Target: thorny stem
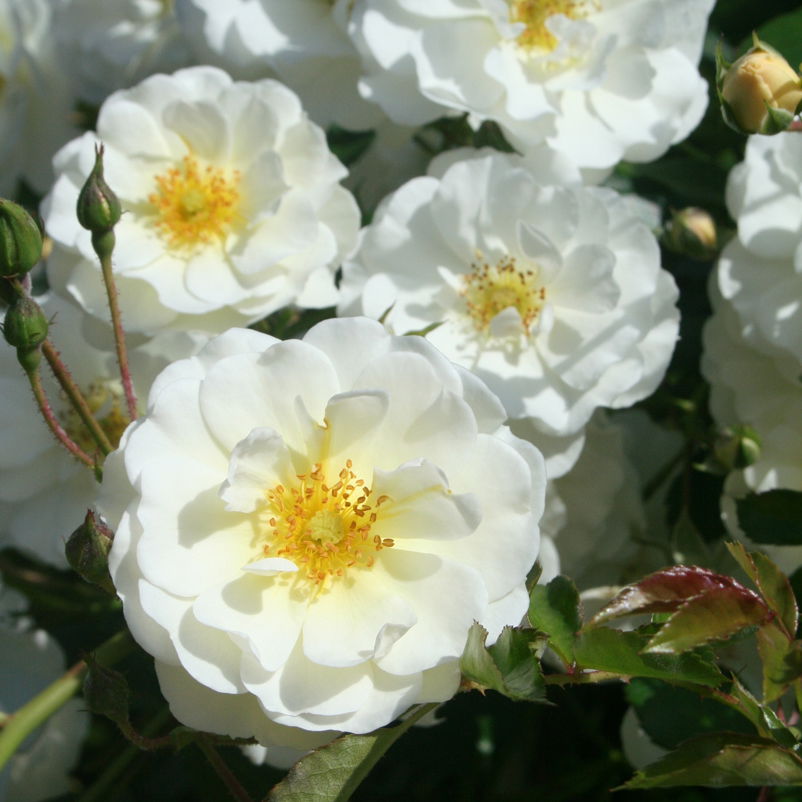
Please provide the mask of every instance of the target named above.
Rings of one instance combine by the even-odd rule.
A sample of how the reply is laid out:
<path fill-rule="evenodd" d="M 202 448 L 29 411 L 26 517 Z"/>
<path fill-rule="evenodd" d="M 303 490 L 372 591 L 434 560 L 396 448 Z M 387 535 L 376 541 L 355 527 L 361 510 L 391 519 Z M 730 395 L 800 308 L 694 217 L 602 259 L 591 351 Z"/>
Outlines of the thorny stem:
<path fill-rule="evenodd" d="M 89 406 L 80 389 L 73 379 L 67 368 L 56 349 L 48 339 L 42 345 L 42 351 L 54 375 L 91 435 L 97 444 L 104 456 L 109 454 L 114 448 L 103 429 L 95 418 Z"/>
<path fill-rule="evenodd" d="M 8 716 L 0 733 L 0 770 L 14 754 L 24 740 L 38 727 L 65 705 L 69 699 L 78 692 L 87 669 L 87 663 L 81 660 L 70 668 L 58 679 L 39 693 L 23 706 Z M 106 641 L 95 651 L 95 655 L 105 664 L 112 664 L 126 655 L 133 644 L 127 630 L 116 634 Z"/>
<path fill-rule="evenodd" d="M 95 468 L 95 461 L 78 446 L 60 424 L 47 399 L 41 380 L 41 376 L 38 369 L 26 371 L 35 398 L 42 414 L 47 424 L 55 436 L 68 451 L 77 459 L 93 469 Z"/>
<path fill-rule="evenodd" d="M 590 684 L 612 680 L 620 680 L 624 677 L 619 673 L 598 670 L 581 673 L 565 674 L 548 674 L 543 677 L 545 684 L 558 686 L 582 684 Z"/>
<path fill-rule="evenodd" d="M 230 769 L 206 735 L 203 734 L 198 736 L 196 743 L 203 753 L 221 780 L 225 785 L 232 797 L 239 802 L 252 802 L 254 801 Z"/>
<path fill-rule="evenodd" d="M 116 348 L 117 357 L 126 401 L 129 419 L 133 421 L 138 417 L 137 408 L 137 403 L 129 368 L 125 336 L 122 324 L 117 290 L 113 275 L 111 257 L 110 252 L 99 257 L 110 310 Z M 113 236 L 113 232 L 109 231 L 105 234 Z"/>

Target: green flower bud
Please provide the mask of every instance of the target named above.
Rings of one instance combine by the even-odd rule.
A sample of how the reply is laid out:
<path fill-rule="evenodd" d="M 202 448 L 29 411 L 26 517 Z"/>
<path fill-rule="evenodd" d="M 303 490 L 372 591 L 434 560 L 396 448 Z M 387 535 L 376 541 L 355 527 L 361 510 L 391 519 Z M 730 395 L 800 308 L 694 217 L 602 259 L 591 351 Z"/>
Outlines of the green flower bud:
<path fill-rule="evenodd" d="M 121 216 L 121 208 L 120 203 L 116 195 L 105 182 L 103 174 L 103 145 L 98 145 L 95 150 L 96 156 L 95 164 L 79 194 L 76 209 L 79 222 L 83 227 L 95 233 L 108 231 L 118 222 Z"/>
<path fill-rule="evenodd" d="M 3 333 L 7 342 L 18 349 L 25 351 L 38 348 L 45 341 L 48 331 L 48 321 L 41 307 L 29 296 L 22 296 L 16 298 L 6 312 L 3 328 Z"/>
<path fill-rule="evenodd" d="M 719 54 L 717 58 L 718 65 L 717 88 L 724 118 L 728 125 L 743 133 L 776 134 L 788 128 L 802 102 L 802 84 L 800 77 L 780 53 L 761 41 L 755 35 L 753 47 L 731 65 L 726 64 Z"/>
<path fill-rule="evenodd" d="M 696 207 L 689 207 L 672 213 L 672 220 L 668 223 L 662 242 L 671 250 L 696 260 L 705 261 L 712 259 L 716 254 L 718 247 L 718 240 L 716 226 L 710 214 L 703 209 Z"/>
<path fill-rule="evenodd" d="M 42 253 L 43 241 L 41 232 L 36 222 L 24 208 L 8 200 L 0 199 L 0 275 L 8 277 L 17 277 L 25 274 L 39 262 Z"/>
<path fill-rule="evenodd" d="M 130 699 L 130 690 L 124 675 L 113 669 L 101 665 L 93 654 L 89 654 L 86 658 L 88 670 L 83 687 L 84 699 L 89 710 L 96 714 L 106 716 L 118 725 L 125 732 L 130 729 L 129 711 Z"/>
<path fill-rule="evenodd" d="M 724 429 L 717 437 L 713 446 L 713 453 L 718 464 L 727 472 L 736 469 L 741 469 L 753 464 L 760 458 L 760 438 L 753 428 L 745 424 Z"/>
<path fill-rule="evenodd" d="M 68 539 L 66 545 L 66 556 L 70 565 L 84 580 L 98 586 L 112 595 L 116 595 L 108 566 L 108 555 L 112 544 L 113 534 L 109 528 L 95 517 L 94 511 L 88 510 L 83 525 L 77 528 Z"/>

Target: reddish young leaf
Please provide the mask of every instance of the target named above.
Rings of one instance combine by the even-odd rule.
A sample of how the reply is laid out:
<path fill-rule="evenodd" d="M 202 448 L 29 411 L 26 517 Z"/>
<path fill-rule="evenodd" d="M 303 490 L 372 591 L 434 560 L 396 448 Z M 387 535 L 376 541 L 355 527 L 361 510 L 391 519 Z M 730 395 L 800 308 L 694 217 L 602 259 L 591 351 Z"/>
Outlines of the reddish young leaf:
<path fill-rule="evenodd" d="M 652 653 L 681 653 L 716 640 L 725 640 L 744 628 L 766 623 L 773 615 L 763 600 L 756 594 L 733 581 L 730 586 L 712 587 L 681 605 L 650 641 L 645 651 Z"/>
<path fill-rule="evenodd" d="M 759 601 L 759 597 L 729 576 L 718 574 L 700 567 L 678 565 L 661 570 L 649 575 L 639 582 L 625 588 L 604 608 L 591 620 L 591 626 L 622 616 L 640 613 L 674 612 L 689 601 L 712 591 L 728 590 L 736 597 L 743 595 Z"/>

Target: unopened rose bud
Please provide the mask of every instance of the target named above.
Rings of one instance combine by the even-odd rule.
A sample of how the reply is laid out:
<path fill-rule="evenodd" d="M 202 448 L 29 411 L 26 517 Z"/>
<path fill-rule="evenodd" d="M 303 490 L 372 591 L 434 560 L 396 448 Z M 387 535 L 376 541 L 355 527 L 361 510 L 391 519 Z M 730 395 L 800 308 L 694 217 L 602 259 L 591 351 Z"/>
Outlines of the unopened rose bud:
<path fill-rule="evenodd" d="M 743 133 L 775 134 L 787 129 L 802 102 L 802 84 L 799 76 L 782 56 L 772 48 L 755 38 L 755 45 L 729 67 L 719 60 L 717 85 L 725 121 L 732 127 Z"/>
<path fill-rule="evenodd" d="M 725 429 L 716 438 L 713 449 L 716 460 L 723 469 L 728 472 L 734 469 L 744 468 L 755 463 L 760 458 L 760 438 L 750 426 L 742 425 Z"/>
<path fill-rule="evenodd" d="M 41 307 L 31 298 L 27 296 L 21 296 L 16 298 L 6 312 L 3 324 L 3 333 L 7 342 L 18 349 L 26 350 L 38 348 L 45 341 L 48 331 L 48 321 Z"/>
<path fill-rule="evenodd" d="M 115 591 L 108 567 L 108 556 L 113 540 L 113 534 L 107 526 L 97 519 L 93 511 L 89 510 L 82 525 L 77 528 L 68 539 L 66 545 L 66 556 L 71 567 L 86 581 L 96 585 L 113 595 Z"/>
<path fill-rule="evenodd" d="M 121 208 L 120 203 L 116 195 L 107 184 L 104 178 L 103 156 L 104 150 L 102 145 L 96 147 L 96 157 L 94 166 L 79 194 L 76 209 L 79 223 L 94 234 L 108 231 L 114 227 L 121 217 Z"/>
<path fill-rule="evenodd" d="M 17 204 L 0 198 L 0 275 L 7 277 L 17 277 L 25 274 L 38 263 L 41 257 L 43 243 L 41 231 L 32 216 L 23 208 Z"/>
<path fill-rule="evenodd" d="M 718 240 L 715 222 L 711 216 L 706 210 L 696 207 L 688 207 L 679 211 L 673 212 L 671 222 L 667 225 L 663 241 L 668 248 L 676 252 L 701 261 L 711 260 L 715 255 L 718 247 Z"/>

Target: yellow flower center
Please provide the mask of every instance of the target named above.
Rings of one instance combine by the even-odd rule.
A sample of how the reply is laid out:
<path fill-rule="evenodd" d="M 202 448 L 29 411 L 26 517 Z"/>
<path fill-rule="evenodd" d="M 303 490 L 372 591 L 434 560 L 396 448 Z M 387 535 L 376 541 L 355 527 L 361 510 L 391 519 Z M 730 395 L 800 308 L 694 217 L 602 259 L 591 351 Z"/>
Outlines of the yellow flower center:
<path fill-rule="evenodd" d="M 185 250 L 208 244 L 214 240 L 221 240 L 228 234 L 237 218 L 237 208 L 239 200 L 240 171 L 228 171 L 209 165 L 201 167 L 194 156 L 189 155 L 184 157 L 180 166 L 171 168 L 155 178 L 156 190 L 147 197 L 155 216 L 153 224 L 171 249 Z"/>
<path fill-rule="evenodd" d="M 593 8 L 598 8 L 598 3 L 594 0 L 590 3 L 585 0 L 510 0 L 510 21 L 525 23 L 526 28 L 517 38 L 518 45 L 527 50 L 540 50 L 551 52 L 556 48 L 558 41 L 545 25 L 546 21 L 555 14 L 561 14 L 571 19 L 581 19 L 587 16 Z"/>
<path fill-rule="evenodd" d="M 130 420 L 124 410 L 121 393 L 101 383 L 91 383 L 83 394 L 91 411 L 111 443 L 116 448 L 122 435 Z M 64 428 L 74 442 L 87 453 L 91 454 L 98 449 L 97 444 L 75 409 L 64 396 L 65 406 L 59 417 Z"/>
<path fill-rule="evenodd" d="M 464 285 L 461 293 L 465 299 L 468 314 L 478 331 L 487 335 L 492 320 L 505 309 L 515 308 L 520 316 L 523 333 L 527 336 L 545 304 L 546 290 L 540 283 L 537 269 L 518 269 L 515 258 L 506 256 L 493 266 L 484 263 L 471 265 L 473 271 L 464 277 Z"/>
<path fill-rule="evenodd" d="M 326 582 L 347 576 L 349 571 L 370 568 L 374 564 L 376 551 L 394 546 L 394 540 L 377 535 L 373 530 L 378 518 L 378 508 L 389 499 L 385 495 L 370 501 L 371 489 L 352 470 L 352 461 L 348 459 L 334 482 L 329 484 L 321 464 L 317 462 L 308 474 L 298 475 L 295 486 L 288 488 L 280 484 L 266 492 L 267 503 L 262 513 L 268 532 L 263 551 L 265 556 L 288 559 L 298 566 L 297 578 L 316 591 L 322 590 Z"/>

